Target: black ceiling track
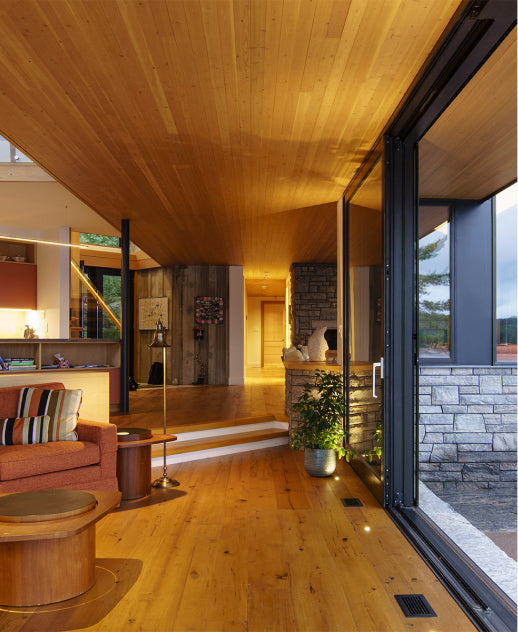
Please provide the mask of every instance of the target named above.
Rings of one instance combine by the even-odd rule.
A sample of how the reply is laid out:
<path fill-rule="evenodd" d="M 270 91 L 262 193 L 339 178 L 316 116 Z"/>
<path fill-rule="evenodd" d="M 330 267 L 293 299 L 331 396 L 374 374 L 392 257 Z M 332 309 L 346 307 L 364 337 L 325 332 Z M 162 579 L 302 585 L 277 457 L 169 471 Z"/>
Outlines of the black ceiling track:
<path fill-rule="evenodd" d="M 399 605 L 407 618 L 415 618 L 438 617 L 426 599 L 423 594 L 409 594 L 407 595 L 394 595 Z"/>

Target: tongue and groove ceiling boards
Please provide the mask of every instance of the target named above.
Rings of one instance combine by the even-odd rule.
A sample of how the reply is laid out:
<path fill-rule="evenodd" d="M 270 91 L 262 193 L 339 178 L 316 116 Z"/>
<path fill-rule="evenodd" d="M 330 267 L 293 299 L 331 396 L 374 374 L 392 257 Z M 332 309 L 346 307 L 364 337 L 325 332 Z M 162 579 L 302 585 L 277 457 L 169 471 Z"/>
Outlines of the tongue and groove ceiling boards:
<path fill-rule="evenodd" d="M 123 217 L 130 219 L 131 239 L 161 264 L 244 264 L 246 278 L 262 278 L 266 270 L 272 278 L 285 278 L 291 261 L 336 261 L 336 203 L 461 3 L 455 0 L 147 0 L 0 0 L 0 133 L 115 227 Z"/>

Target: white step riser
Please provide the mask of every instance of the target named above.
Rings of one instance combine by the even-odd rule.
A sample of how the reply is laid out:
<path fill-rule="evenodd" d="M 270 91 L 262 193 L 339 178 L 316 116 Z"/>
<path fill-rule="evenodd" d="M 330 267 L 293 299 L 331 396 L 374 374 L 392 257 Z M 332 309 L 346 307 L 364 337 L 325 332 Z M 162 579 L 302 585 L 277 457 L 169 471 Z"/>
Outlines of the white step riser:
<path fill-rule="evenodd" d="M 176 443 L 182 441 L 207 438 L 233 434 L 237 434 L 245 432 L 249 432 L 261 430 L 268 430 L 275 429 L 288 430 L 288 422 L 271 421 L 252 424 L 218 428 L 182 433 L 173 432 L 177 438 Z"/>
<path fill-rule="evenodd" d="M 169 465 L 222 456 L 244 452 L 279 446 L 288 444 L 289 440 L 287 436 L 277 438 L 254 442 L 226 446 L 205 450 L 194 451 L 176 455 L 168 455 L 165 462 Z M 158 467 L 163 465 L 163 457 L 154 457 L 151 462 L 152 467 Z"/>

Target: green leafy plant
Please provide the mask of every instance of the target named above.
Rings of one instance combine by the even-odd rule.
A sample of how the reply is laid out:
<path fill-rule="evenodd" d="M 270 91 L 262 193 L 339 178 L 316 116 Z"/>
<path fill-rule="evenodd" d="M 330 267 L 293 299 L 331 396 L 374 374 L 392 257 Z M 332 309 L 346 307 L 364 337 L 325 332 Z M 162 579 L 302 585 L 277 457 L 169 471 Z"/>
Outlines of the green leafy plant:
<path fill-rule="evenodd" d="M 345 402 L 343 380 L 343 375 L 339 373 L 327 372 L 323 370 L 316 370 L 314 383 L 305 383 L 304 389 L 297 402 L 292 406 L 292 410 L 299 413 L 300 421 L 298 425 L 291 433 L 291 446 L 297 451 L 304 448 L 321 449 L 334 449 L 339 457 L 345 457 L 348 462 L 355 454 L 353 450 L 344 448 L 343 443 L 346 433 L 344 429 L 344 422 Z"/>
<path fill-rule="evenodd" d="M 381 420 L 377 422 L 376 429 L 371 432 L 371 436 L 372 435 L 377 445 L 376 445 L 371 449 L 362 451 L 362 456 L 371 462 L 376 458 L 381 458 L 383 451 L 383 421 Z"/>

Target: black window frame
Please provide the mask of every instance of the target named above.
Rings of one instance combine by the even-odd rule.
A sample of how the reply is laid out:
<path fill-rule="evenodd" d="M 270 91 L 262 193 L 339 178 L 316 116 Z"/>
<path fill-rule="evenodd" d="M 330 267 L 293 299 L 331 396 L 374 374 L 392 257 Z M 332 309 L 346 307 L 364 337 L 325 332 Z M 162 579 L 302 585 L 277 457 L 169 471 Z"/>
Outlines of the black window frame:
<path fill-rule="evenodd" d="M 425 515 L 418 507 L 417 464 L 418 444 L 417 421 L 419 412 L 416 395 L 418 391 L 417 324 L 417 211 L 419 202 L 418 187 L 418 143 L 430 127 L 516 25 L 516 4 L 507 0 L 488 0 L 484 3 L 474 0 L 462 4 L 457 14 L 392 120 L 384 131 L 385 161 L 385 301 L 385 456 L 384 499 L 387 512 L 421 554 L 478 629 L 490 632 L 509 632 L 516 629 L 516 606 L 477 568 L 471 563 Z"/>

